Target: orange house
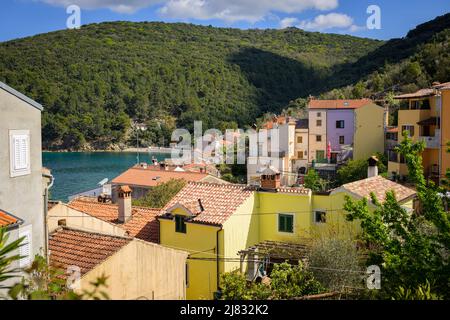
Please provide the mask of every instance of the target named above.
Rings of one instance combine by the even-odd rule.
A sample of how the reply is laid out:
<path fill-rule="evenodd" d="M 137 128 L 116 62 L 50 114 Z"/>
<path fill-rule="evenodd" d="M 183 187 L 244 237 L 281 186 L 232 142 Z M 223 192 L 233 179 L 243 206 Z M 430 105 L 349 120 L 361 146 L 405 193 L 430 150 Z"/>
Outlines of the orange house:
<path fill-rule="evenodd" d="M 437 183 L 444 177 L 447 169 L 450 168 L 450 156 L 447 152 L 446 144 L 450 139 L 450 82 L 440 84 L 436 84 L 429 88 L 420 90 L 414 93 L 400 95 L 395 97 L 401 102 L 398 114 L 398 142 L 400 143 L 403 139 L 402 133 L 406 130 L 414 141 L 423 141 L 425 144 L 425 149 L 422 155 L 424 171 L 427 178 Z M 389 161 L 388 164 L 388 171 L 391 176 L 396 176 L 401 178 L 407 176 L 408 172 L 404 159 L 398 155 L 391 148 L 388 152 Z"/>

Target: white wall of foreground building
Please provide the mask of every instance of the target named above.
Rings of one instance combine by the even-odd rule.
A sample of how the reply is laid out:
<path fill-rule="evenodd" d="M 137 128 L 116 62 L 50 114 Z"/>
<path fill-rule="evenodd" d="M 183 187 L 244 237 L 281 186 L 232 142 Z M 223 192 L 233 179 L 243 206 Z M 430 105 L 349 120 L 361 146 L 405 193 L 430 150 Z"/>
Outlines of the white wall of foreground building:
<path fill-rule="evenodd" d="M 22 252 L 29 251 L 28 259 L 23 260 L 14 266 L 22 266 L 33 258 L 38 253 L 42 254 L 45 246 L 44 204 L 43 195 L 41 128 L 41 106 L 0 81 L 0 208 L 23 220 L 19 228 L 9 232 L 11 241 L 16 239 L 20 236 L 27 235 L 30 240 L 27 245 L 22 248 Z M 29 142 L 20 147 L 26 156 L 22 161 L 27 161 L 28 169 L 17 174 L 12 172 L 13 162 L 11 137 L 16 132 L 20 132 L 26 135 Z"/>

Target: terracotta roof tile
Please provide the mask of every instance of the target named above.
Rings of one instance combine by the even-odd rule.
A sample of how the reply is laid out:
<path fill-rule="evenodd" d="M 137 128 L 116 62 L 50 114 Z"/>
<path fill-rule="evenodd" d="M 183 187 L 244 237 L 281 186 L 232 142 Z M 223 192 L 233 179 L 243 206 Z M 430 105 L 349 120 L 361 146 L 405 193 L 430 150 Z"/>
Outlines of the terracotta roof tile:
<path fill-rule="evenodd" d="M 106 259 L 118 251 L 132 240 L 131 238 L 119 237 L 63 228 L 56 231 L 49 236 L 50 264 L 54 267 L 66 271 L 69 266 L 78 266 L 81 270 L 81 275 L 83 275 L 101 263 Z"/>
<path fill-rule="evenodd" d="M 254 193 L 255 189 L 244 185 L 229 184 L 227 185 L 222 184 L 202 183 L 190 182 L 161 210 L 161 215 L 164 215 L 168 209 L 178 204 L 185 206 L 189 206 L 200 199 L 203 210 L 192 219 L 192 221 L 217 225 L 222 225 L 237 209 L 247 199 Z"/>
<path fill-rule="evenodd" d="M 418 98 L 431 96 L 435 95 L 435 91 L 432 89 L 421 89 L 417 91 L 417 92 L 399 95 L 398 95 L 393 98 L 398 99 L 403 99 Z"/>
<path fill-rule="evenodd" d="M 369 99 L 359 99 L 337 100 L 325 100 L 311 99 L 308 104 L 308 109 L 356 109 L 372 103 L 374 102 Z"/>
<path fill-rule="evenodd" d="M 134 167 L 129 169 L 117 177 L 112 180 L 112 183 L 117 184 L 124 184 L 132 186 L 137 186 L 152 187 L 157 185 L 161 183 L 167 182 L 172 179 L 183 179 L 187 181 L 200 181 L 205 178 L 208 177 L 208 173 L 191 172 L 187 171 L 183 172 L 164 170 L 156 170 L 153 168 L 147 169 Z"/>
<path fill-rule="evenodd" d="M 120 223 L 118 219 L 119 210 L 117 204 L 103 203 L 97 202 L 95 198 L 80 197 L 71 201 L 68 205 L 71 208 L 82 212 L 107 222 L 113 223 L 126 230 L 131 237 L 135 237 L 147 241 L 159 243 L 159 224 L 156 218 L 161 209 L 132 206 L 132 218 L 124 224 Z"/>
<path fill-rule="evenodd" d="M 373 177 L 345 184 L 341 187 L 347 190 L 362 197 L 367 197 L 365 198 L 370 199 L 370 194 L 372 191 L 380 202 L 384 202 L 386 197 L 386 192 L 393 190 L 395 194 L 398 201 L 402 201 L 406 199 L 415 195 L 416 191 L 397 183 L 379 176 Z"/>
<path fill-rule="evenodd" d="M 435 88 L 441 90 L 449 90 L 450 88 L 450 82 L 444 82 L 446 83 L 441 83 L 434 85 L 433 84 L 433 88 Z"/>
<path fill-rule="evenodd" d="M 20 224 L 22 221 L 16 217 L 0 209 L 0 227 L 11 227 L 11 226 Z"/>

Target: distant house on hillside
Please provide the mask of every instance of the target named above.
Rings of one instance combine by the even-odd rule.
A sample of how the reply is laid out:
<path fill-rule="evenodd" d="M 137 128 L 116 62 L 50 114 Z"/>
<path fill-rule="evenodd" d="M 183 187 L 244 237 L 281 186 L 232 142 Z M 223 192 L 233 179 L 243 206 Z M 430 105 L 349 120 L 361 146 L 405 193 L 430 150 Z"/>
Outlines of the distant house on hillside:
<path fill-rule="evenodd" d="M 228 184 L 228 182 L 205 172 L 195 172 L 187 171 L 182 169 L 172 168 L 168 166 L 140 164 L 132 167 L 117 177 L 112 180 L 112 198 L 115 203 L 117 199 L 117 188 L 120 186 L 127 185 L 131 187 L 132 191 L 132 197 L 137 199 L 144 196 L 154 187 L 161 183 L 167 182 L 173 179 L 182 179 L 186 181 L 201 182 L 206 182 L 222 184 Z"/>
<path fill-rule="evenodd" d="M 10 235 L 9 241 L 15 240 L 21 237 L 25 237 L 24 245 L 16 252 L 24 257 L 12 267 L 26 268 L 30 264 L 36 254 L 46 255 L 45 214 L 45 205 L 52 178 L 48 170 L 43 171 L 42 164 L 41 129 L 41 113 L 44 107 L 0 81 L 0 213 L 0 227 L 6 227 Z M 2 284 L 7 286 L 8 282 Z"/>

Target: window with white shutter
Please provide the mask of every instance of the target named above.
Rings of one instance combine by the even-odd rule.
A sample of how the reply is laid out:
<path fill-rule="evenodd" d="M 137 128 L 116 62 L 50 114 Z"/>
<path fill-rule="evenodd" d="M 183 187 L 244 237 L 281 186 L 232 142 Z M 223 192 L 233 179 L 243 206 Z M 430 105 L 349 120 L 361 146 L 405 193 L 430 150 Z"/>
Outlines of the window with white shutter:
<path fill-rule="evenodd" d="M 30 174 L 31 170 L 30 163 L 30 135 L 28 130 L 11 130 L 9 135 L 10 137 L 10 173 L 11 177 L 15 177 Z"/>
<path fill-rule="evenodd" d="M 27 226 L 19 229 L 19 238 L 24 238 L 23 242 L 22 240 L 22 245 L 19 249 L 19 254 L 22 258 L 19 261 L 19 267 L 24 268 L 22 267 L 27 267 L 31 264 L 32 260 L 32 227 L 33 226 L 29 225 Z"/>

